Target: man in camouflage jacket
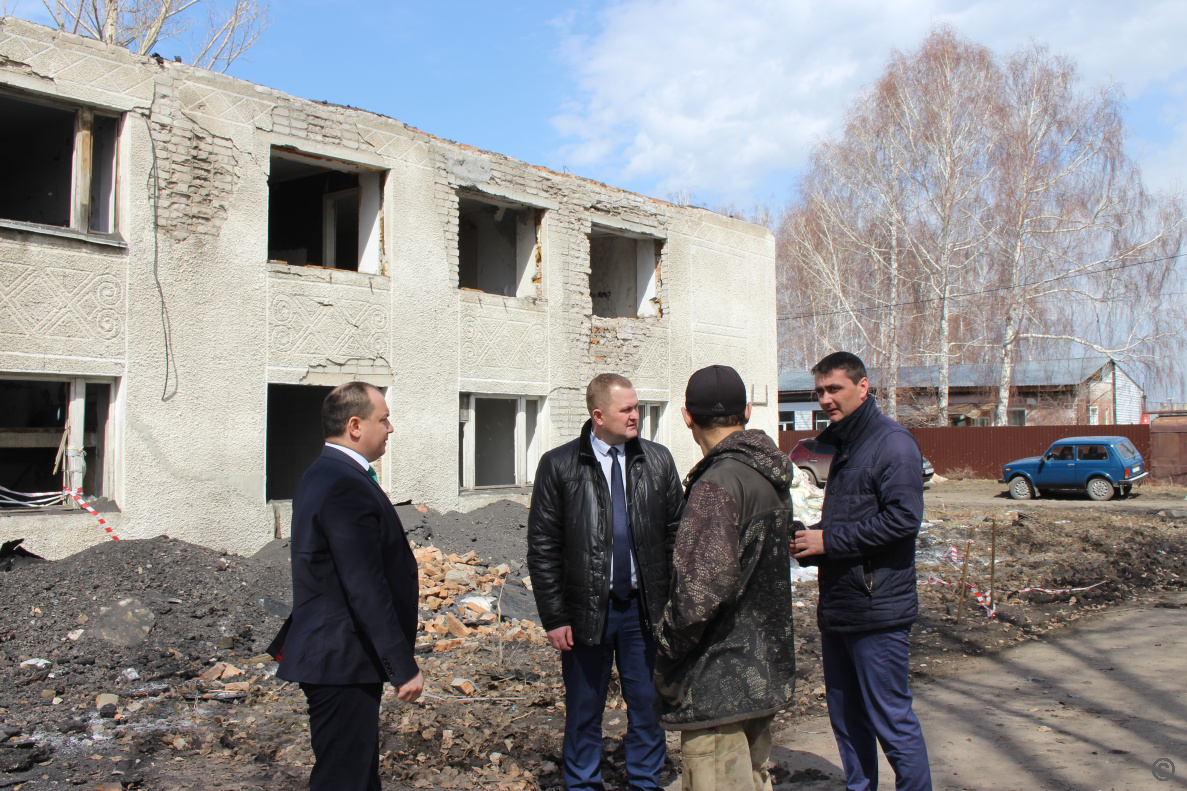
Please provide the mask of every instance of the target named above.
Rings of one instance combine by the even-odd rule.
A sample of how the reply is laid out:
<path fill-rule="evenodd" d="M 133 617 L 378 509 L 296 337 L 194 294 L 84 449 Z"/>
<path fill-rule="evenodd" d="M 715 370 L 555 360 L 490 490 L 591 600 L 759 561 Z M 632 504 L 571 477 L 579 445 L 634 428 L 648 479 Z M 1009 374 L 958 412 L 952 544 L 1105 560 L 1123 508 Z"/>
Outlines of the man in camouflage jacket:
<path fill-rule="evenodd" d="M 790 462 L 763 431 L 744 429 L 750 414 L 744 383 L 732 367 L 714 366 L 696 372 L 689 381 L 683 417 L 705 456 L 686 477 L 686 505 L 676 536 L 672 590 L 659 631 L 656 676 L 663 728 L 682 731 L 683 791 L 769 791 L 772 786 L 768 771 L 773 715 L 791 703 L 795 671 L 789 549 L 791 537 Z"/>

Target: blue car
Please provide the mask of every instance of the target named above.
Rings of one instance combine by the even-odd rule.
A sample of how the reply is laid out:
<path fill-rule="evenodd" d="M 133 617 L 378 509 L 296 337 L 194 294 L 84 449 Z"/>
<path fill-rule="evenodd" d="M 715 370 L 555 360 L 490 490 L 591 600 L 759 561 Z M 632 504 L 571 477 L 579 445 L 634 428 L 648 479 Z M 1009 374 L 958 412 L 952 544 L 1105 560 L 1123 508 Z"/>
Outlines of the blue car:
<path fill-rule="evenodd" d="M 1128 496 L 1134 484 L 1148 475 L 1143 458 L 1128 438 L 1117 436 L 1088 436 L 1063 438 L 1054 442 L 1043 456 L 1021 459 L 1004 465 L 1002 478 L 998 482 L 1008 484 L 1010 496 L 1016 500 L 1026 500 L 1039 495 L 1044 489 L 1084 490 L 1092 500 L 1106 501 L 1117 495 L 1124 497 Z"/>

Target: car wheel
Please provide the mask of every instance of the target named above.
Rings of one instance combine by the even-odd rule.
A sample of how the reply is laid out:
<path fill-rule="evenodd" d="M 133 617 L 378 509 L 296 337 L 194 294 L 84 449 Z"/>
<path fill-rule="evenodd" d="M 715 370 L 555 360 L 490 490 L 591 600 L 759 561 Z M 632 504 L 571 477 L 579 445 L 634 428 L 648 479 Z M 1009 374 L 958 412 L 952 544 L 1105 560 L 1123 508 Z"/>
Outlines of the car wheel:
<path fill-rule="evenodd" d="M 820 484 L 814 472 L 808 467 L 801 467 L 800 469 L 805 473 L 811 483 L 815 487 L 820 488 Z"/>
<path fill-rule="evenodd" d="M 1017 500 L 1030 500 L 1034 495 L 1034 490 L 1029 481 L 1024 476 L 1017 476 L 1009 482 L 1009 493 L 1011 498 Z"/>
<path fill-rule="evenodd" d="M 1095 501 L 1106 501 L 1111 499 L 1115 495 L 1115 490 L 1111 482 L 1104 478 L 1100 477 L 1095 477 L 1088 481 L 1086 488 L 1087 493 L 1090 498 Z"/>

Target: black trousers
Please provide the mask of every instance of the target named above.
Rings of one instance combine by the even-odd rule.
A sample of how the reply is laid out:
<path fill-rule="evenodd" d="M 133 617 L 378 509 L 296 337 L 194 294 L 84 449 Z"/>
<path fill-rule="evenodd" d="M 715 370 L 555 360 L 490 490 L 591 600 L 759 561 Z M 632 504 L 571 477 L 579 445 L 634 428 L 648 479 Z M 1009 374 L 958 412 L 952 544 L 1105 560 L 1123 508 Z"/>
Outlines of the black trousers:
<path fill-rule="evenodd" d="M 383 683 L 348 685 L 325 685 L 300 683 L 308 703 L 311 744 L 316 759 L 310 778 L 310 791 L 381 791 L 378 769 L 379 757 L 379 710 Z"/>

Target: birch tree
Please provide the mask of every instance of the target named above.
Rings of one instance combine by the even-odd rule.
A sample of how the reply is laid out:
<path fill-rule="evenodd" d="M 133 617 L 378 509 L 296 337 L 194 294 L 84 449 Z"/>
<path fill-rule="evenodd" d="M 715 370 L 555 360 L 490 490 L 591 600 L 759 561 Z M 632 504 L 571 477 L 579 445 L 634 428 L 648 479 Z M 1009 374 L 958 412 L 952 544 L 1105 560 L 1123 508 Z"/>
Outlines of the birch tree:
<path fill-rule="evenodd" d="M 957 362 L 990 363 L 997 373 L 995 423 L 1006 424 L 1015 361 L 1094 352 L 1142 368 L 1153 377 L 1174 380 L 1166 361 L 1181 352 L 1187 305 L 1181 296 L 1184 213 L 1180 197 L 1149 194 L 1124 148 L 1127 135 L 1117 88 L 1081 89 L 1072 61 L 1053 56 L 1042 45 L 1031 45 L 1004 59 L 945 28 L 937 28 L 913 53 L 894 53 L 882 77 L 853 102 L 839 136 L 816 145 L 796 201 L 778 229 L 781 282 L 796 304 L 783 312 L 782 338 L 789 339 L 798 324 L 824 352 L 846 347 L 873 358 L 882 369 L 883 400 L 893 412 L 899 364 L 922 363 L 937 367 L 935 424 L 948 425 L 949 366 Z"/>
<path fill-rule="evenodd" d="M 1159 271 L 1141 260 L 1166 254 L 1179 245 L 1178 221 L 1144 191 L 1136 168 L 1123 151 L 1126 135 L 1119 92 L 1113 85 L 1081 92 L 1073 62 L 1050 54 L 1045 46 L 1034 44 L 1009 57 L 1003 69 L 1002 128 L 993 199 L 997 220 L 995 243 L 1005 311 L 997 358 L 999 377 L 995 424 L 1006 425 L 1014 362 L 1021 343 L 1030 341 L 1032 349 L 1077 345 L 1116 359 L 1132 358 L 1139 347 L 1156 345 L 1164 333 L 1154 322 L 1122 321 L 1132 305 L 1147 306 L 1165 290 L 1148 276 Z M 1142 265 L 1145 270 L 1125 271 Z"/>
<path fill-rule="evenodd" d="M 904 306 L 900 304 L 904 280 L 903 254 L 897 237 L 906 211 L 898 204 L 904 194 L 896 185 L 903 175 L 893 158 L 897 151 L 880 143 L 886 117 L 868 96 L 847 115 L 844 133 L 839 141 L 822 143 L 814 153 L 808 174 L 801 184 L 802 206 L 787 215 L 779 233 L 782 253 L 809 288 L 797 290 L 803 302 L 830 304 L 834 320 L 846 329 L 850 348 L 859 348 L 880 371 L 878 391 L 884 412 L 897 418 L 897 398 Z M 817 322 L 814 339 L 822 338 Z M 827 295 L 828 301 L 811 298 L 817 295 Z"/>
<path fill-rule="evenodd" d="M 952 327 L 954 304 L 970 283 L 963 277 L 993 231 L 988 227 L 984 185 L 988 182 L 996 137 L 998 77 L 991 51 L 957 35 L 951 28 L 939 28 L 933 31 L 913 54 L 893 53 L 888 69 L 876 87 L 877 100 L 888 115 L 886 142 L 902 170 L 901 184 L 910 197 L 902 203 L 911 209 L 902 222 L 903 240 L 920 264 L 920 282 L 935 305 L 935 331 L 930 355 L 938 366 L 936 425 L 947 426 L 950 363 L 962 350 L 954 341 Z"/>

